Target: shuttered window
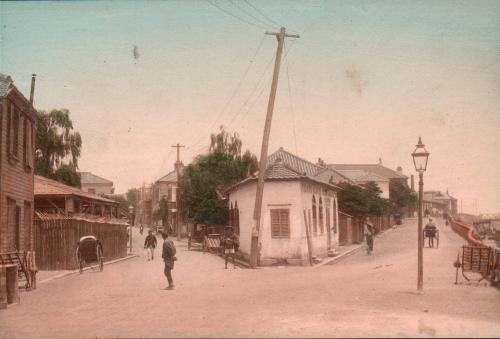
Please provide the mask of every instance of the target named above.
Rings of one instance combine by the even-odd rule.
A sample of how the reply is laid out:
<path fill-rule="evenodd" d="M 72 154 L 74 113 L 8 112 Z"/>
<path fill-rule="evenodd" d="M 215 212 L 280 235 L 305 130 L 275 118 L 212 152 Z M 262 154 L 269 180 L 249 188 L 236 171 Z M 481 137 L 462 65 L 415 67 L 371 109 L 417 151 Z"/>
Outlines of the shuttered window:
<path fill-rule="evenodd" d="M 271 234 L 273 238 L 280 237 L 290 237 L 290 226 L 289 209 L 270 209 L 271 217 Z"/>

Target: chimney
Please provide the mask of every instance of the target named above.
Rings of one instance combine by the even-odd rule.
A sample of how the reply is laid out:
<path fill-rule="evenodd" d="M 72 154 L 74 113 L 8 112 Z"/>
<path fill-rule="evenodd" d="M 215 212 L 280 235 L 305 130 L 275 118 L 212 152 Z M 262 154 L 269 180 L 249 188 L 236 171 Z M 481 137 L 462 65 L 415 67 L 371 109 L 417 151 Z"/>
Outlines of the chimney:
<path fill-rule="evenodd" d="M 414 175 L 412 174 L 410 179 L 411 183 L 411 190 L 414 191 L 415 191 L 414 184 Z"/>
<path fill-rule="evenodd" d="M 399 174 L 403 174 L 402 167 L 400 166 L 398 166 L 397 169 L 396 169 Z"/>
<path fill-rule="evenodd" d="M 32 74 L 31 86 L 30 97 L 30 102 L 31 106 L 33 106 L 34 98 L 34 92 L 35 86 L 36 74 Z"/>
<path fill-rule="evenodd" d="M 326 167 L 326 165 L 323 159 L 319 158 L 318 157 L 317 166 L 325 168 L 323 167 Z"/>

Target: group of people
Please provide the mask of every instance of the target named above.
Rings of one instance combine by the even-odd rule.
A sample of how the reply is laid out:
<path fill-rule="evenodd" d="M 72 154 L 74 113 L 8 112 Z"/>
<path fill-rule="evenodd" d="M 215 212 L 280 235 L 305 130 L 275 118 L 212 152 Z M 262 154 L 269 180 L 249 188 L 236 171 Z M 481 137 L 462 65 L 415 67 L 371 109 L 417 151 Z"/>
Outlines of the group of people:
<path fill-rule="evenodd" d="M 160 232 L 163 239 L 162 252 L 162 258 L 164 262 L 164 273 L 168 282 L 168 286 L 164 289 L 171 290 L 175 288 L 172 276 L 172 271 L 174 268 L 174 263 L 177 259 L 176 254 L 176 248 L 172 240 L 168 236 L 168 232 Z M 233 268 L 236 268 L 235 255 L 239 247 L 239 240 L 232 227 L 228 225 L 221 239 L 221 245 L 224 249 L 225 259 L 225 267 L 227 270 L 229 258 L 232 258 Z M 154 253 L 157 246 L 157 240 L 155 235 L 154 237 L 152 230 L 149 230 L 144 243 L 144 247 L 147 251 L 147 260 L 149 261 L 154 260 Z"/>

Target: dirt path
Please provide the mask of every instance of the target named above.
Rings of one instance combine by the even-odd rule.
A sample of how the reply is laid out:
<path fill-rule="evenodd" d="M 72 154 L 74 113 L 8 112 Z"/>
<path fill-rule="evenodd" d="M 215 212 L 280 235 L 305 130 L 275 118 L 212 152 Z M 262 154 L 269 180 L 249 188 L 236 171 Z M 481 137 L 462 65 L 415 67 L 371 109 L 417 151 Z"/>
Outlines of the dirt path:
<path fill-rule="evenodd" d="M 336 264 L 313 268 L 301 267 L 272 268 L 253 270 L 225 268 L 221 259 L 211 255 L 187 250 L 184 243 L 178 244 L 178 262 L 173 274 L 177 288 L 174 292 L 160 290 L 166 283 L 162 273 L 162 263 L 158 260 L 147 262 L 144 256 L 117 264 L 107 266 L 104 272 L 90 272 L 43 284 L 36 291 L 22 294 L 22 303 L 0 312 L 0 337 L 136 337 L 140 336 L 187 337 L 277 336 L 342 337 L 416 337 L 500 336 L 500 299 L 498 291 L 484 285 L 466 284 L 454 285 L 455 271 L 452 265 L 462 240 L 442 224 L 440 249 L 424 249 L 424 295 L 416 295 L 416 226 L 414 220 L 409 220 L 402 227 L 390 231 L 375 239 L 375 253 L 368 257 L 361 251 Z"/>

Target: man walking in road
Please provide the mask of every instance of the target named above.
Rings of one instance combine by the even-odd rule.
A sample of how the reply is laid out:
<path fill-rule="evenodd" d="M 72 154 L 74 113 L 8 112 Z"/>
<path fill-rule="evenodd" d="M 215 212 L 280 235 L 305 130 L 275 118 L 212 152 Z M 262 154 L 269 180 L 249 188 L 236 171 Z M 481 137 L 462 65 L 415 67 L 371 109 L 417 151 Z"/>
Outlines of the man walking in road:
<path fill-rule="evenodd" d="M 174 267 L 174 263 L 177 258 L 175 257 L 176 251 L 175 245 L 171 239 L 168 239 L 168 233 L 162 231 L 162 237 L 164 241 L 163 244 L 162 255 L 165 265 L 164 269 L 164 273 L 168 281 L 169 286 L 164 289 L 170 290 L 174 288 L 173 280 L 171 272 Z"/>
<path fill-rule="evenodd" d="M 146 237 L 144 245 L 144 249 L 147 249 L 148 262 L 150 260 L 154 260 L 154 251 L 157 244 L 157 240 L 155 236 L 153 235 L 151 230 L 148 231 L 148 236 Z"/>
<path fill-rule="evenodd" d="M 425 234 L 428 239 L 428 245 L 429 247 L 433 247 L 434 243 L 434 239 L 437 229 L 436 225 L 433 223 L 433 219 L 431 218 L 430 218 L 428 223 L 425 225 L 424 230 Z"/>
<path fill-rule="evenodd" d="M 238 238 L 234 233 L 232 226 L 226 226 L 226 230 L 224 235 L 222 239 L 222 245 L 224 249 L 225 257 L 225 269 L 227 269 L 228 261 L 229 256 L 231 256 L 233 264 L 233 268 L 236 268 L 235 261 L 235 253 L 237 250 L 239 246 L 239 242 Z"/>
<path fill-rule="evenodd" d="M 370 255 L 373 250 L 374 234 L 374 227 L 369 218 L 370 217 L 366 217 L 364 224 L 364 233 L 367 245 L 367 254 Z"/>

